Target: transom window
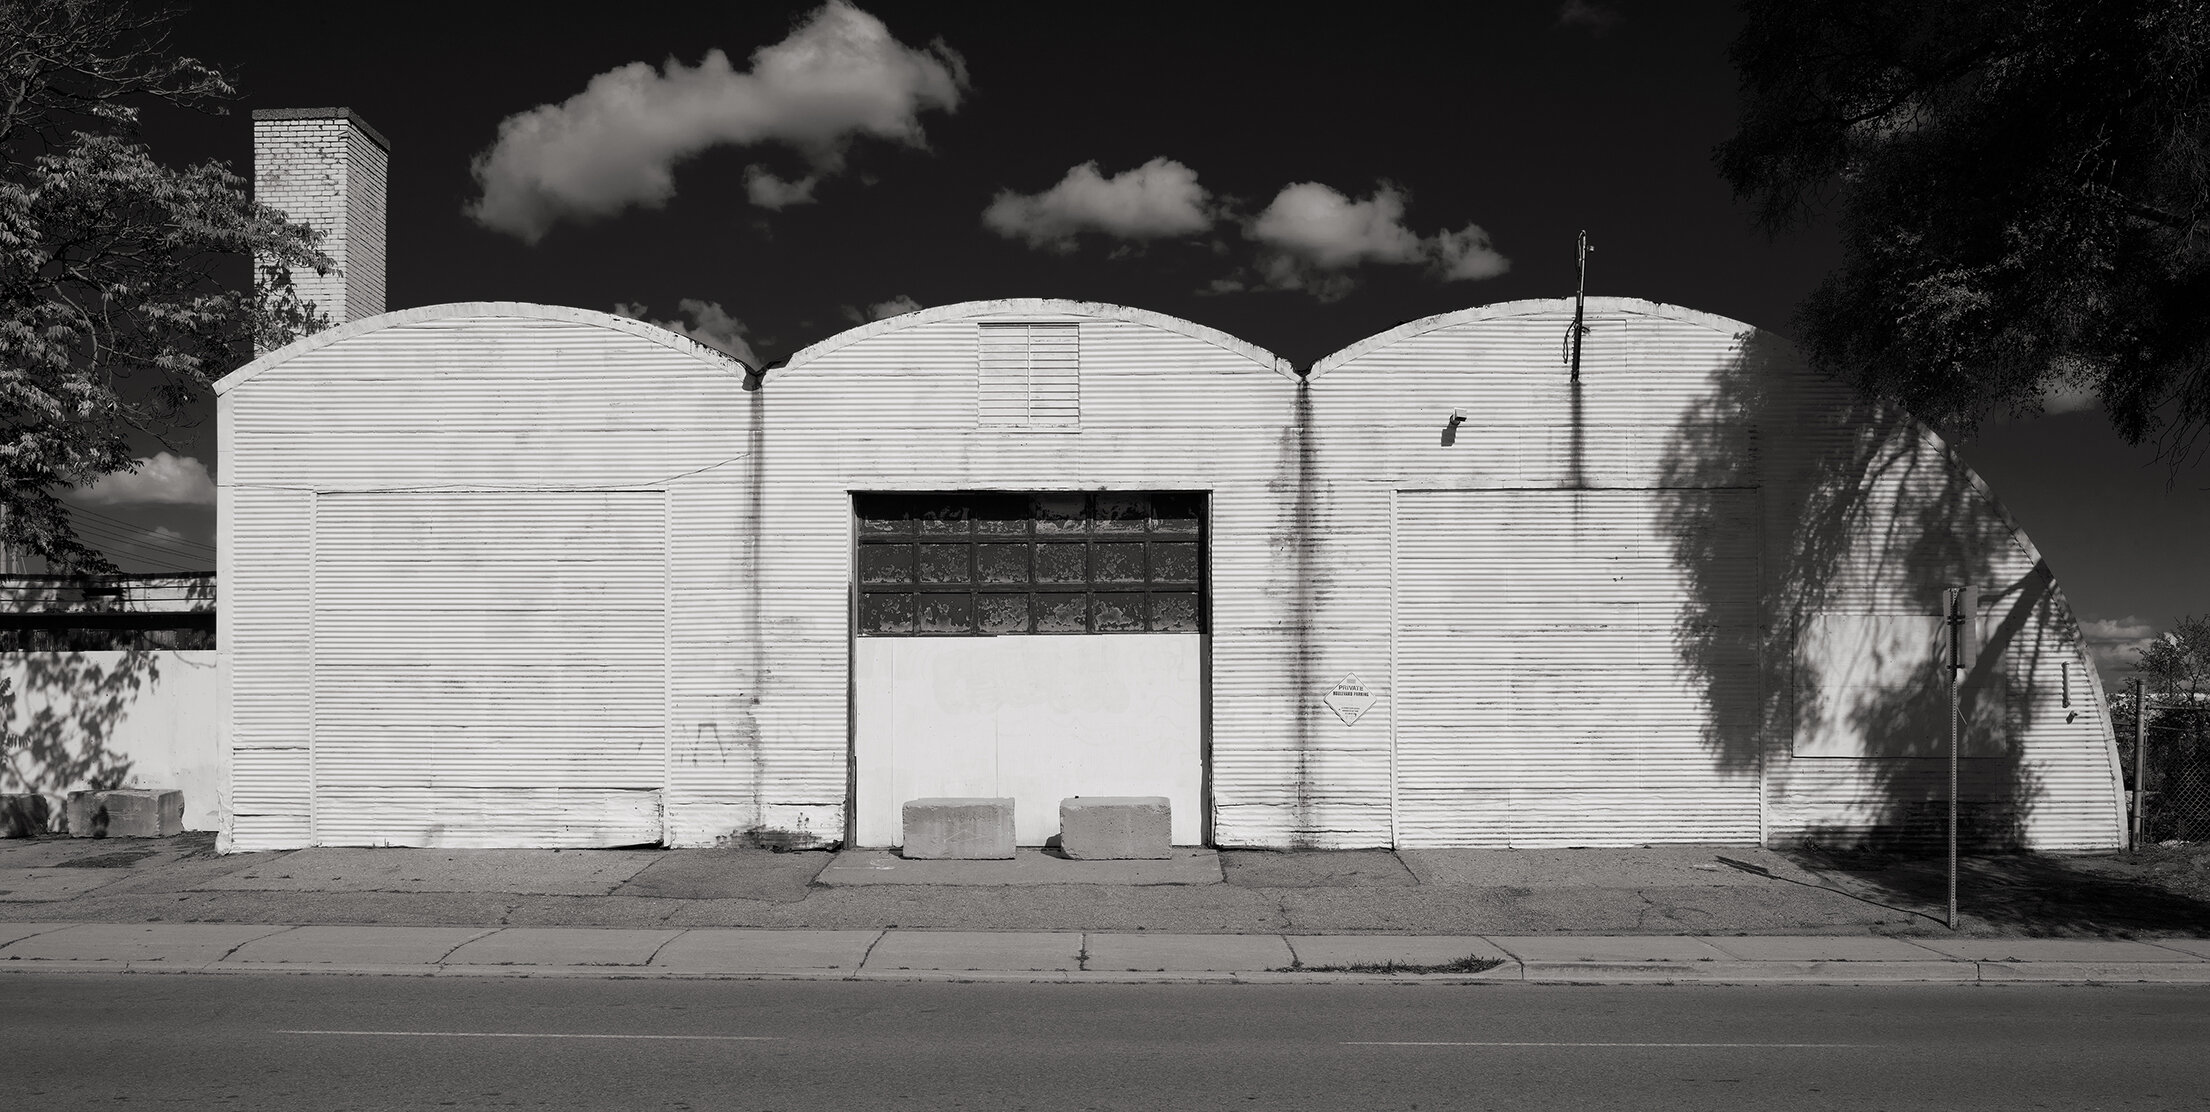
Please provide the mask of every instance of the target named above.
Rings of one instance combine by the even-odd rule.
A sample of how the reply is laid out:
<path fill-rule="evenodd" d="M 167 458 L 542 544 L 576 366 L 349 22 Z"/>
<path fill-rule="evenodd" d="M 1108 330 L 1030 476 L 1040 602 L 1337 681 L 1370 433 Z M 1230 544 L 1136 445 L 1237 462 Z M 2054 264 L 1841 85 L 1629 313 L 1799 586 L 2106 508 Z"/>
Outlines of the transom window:
<path fill-rule="evenodd" d="M 1204 623 L 1204 494 L 1180 492 L 968 493 L 855 495 L 858 524 L 858 632 L 865 636 L 981 636 L 1027 634 L 1200 632 Z"/>

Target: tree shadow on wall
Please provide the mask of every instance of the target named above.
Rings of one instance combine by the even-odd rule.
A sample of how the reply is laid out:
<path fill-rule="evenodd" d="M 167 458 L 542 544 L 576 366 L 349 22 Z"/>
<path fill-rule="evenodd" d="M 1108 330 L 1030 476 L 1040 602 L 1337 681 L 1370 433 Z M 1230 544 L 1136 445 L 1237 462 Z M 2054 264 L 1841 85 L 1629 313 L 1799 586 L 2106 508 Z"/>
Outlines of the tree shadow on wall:
<path fill-rule="evenodd" d="M 1674 636 L 1677 655 L 1703 686 L 1712 713 L 1705 741 L 1718 768 L 1768 777 L 1768 811 L 1776 840 L 1914 850 L 1940 846 L 1946 831 L 1949 693 L 1938 650 L 1943 589 L 1966 582 L 1980 587 L 1983 648 L 1963 687 L 1962 836 L 1977 850 L 2015 848 L 2045 788 L 2022 760 L 2016 737 L 2030 711 L 2053 701 L 2033 688 L 2062 666 L 2041 658 L 2065 652 L 2076 632 L 2057 601 L 2047 568 L 2024 561 L 2003 522 L 1961 464 L 1907 416 L 1803 370 L 1784 343 L 1750 331 L 1705 398 L 1676 426 L 1661 456 L 1666 515 L 1689 596 Z M 1738 570 L 1743 497 L 1756 499 L 1754 534 L 1765 538 L 1752 588 Z M 2084 676 L 2064 699 L 2083 704 Z"/>
<path fill-rule="evenodd" d="M 117 728 L 141 694 L 160 680 L 160 653 L 133 649 L 109 652 L 12 652 L 0 656 L 0 738 L 0 792 L 57 796 L 75 788 L 110 789 L 124 785 L 134 762 L 117 749 Z"/>

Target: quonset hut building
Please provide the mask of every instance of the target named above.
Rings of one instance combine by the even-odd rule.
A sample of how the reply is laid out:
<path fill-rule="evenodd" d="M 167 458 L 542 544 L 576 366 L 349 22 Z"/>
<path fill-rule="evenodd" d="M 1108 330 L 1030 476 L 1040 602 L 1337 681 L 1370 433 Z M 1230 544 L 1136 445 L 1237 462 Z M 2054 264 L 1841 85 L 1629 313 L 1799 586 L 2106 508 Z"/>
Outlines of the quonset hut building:
<path fill-rule="evenodd" d="M 857 327 L 760 371 L 653 325 L 585 310 L 509 303 L 445 305 L 365 316 L 261 357 L 219 383 L 221 644 L 228 663 L 225 847 L 897 843 L 901 802 L 941 795 L 1013 796 L 1020 843 L 1043 844 L 1066 795 L 1166 795 L 1176 844 L 1300 847 L 1543 846 L 1848 841 L 1934 830 L 1946 788 L 1947 689 L 1937 649 L 1941 589 L 1976 584 L 1984 646 L 1967 679 L 1963 787 L 1969 834 L 1990 842 L 2056 849 L 2120 845 L 2124 806 L 2105 706 L 2076 626 L 2043 560 L 1976 477 L 1930 432 L 1805 372 L 1783 345 L 1735 321 L 1629 298 L 1591 298 L 1578 378 L 1559 360 L 1572 302 L 1522 301 L 1430 317 L 1361 341 L 1302 371 L 1238 338 L 1145 310 L 1050 299 L 944 305 Z"/>

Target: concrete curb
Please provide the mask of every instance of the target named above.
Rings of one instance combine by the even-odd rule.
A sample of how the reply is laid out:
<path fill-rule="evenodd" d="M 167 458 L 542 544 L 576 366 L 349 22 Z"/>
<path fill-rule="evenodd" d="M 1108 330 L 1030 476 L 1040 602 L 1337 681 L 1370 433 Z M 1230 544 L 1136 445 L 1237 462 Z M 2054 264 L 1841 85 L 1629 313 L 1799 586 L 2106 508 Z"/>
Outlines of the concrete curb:
<path fill-rule="evenodd" d="M 786 931 L 740 928 L 658 929 L 394 927 L 297 927 L 280 925 L 0 923 L 0 973 L 163 973 L 591 979 L 780 980 L 938 983 L 1498 985 L 1509 984 L 1655 985 L 2114 984 L 2210 985 L 2210 958 L 2187 948 L 2128 941 L 2018 939 L 1934 944 L 1809 936 L 1568 936 L 1186 935 L 1116 932 Z M 1469 954 L 1499 960 L 1498 966 L 1473 974 L 1296 969 L 1299 952 L 1342 966 L 1413 962 L 1441 967 Z M 1079 969 L 1100 960 L 1118 968 Z"/>
<path fill-rule="evenodd" d="M 1732 963 L 1510 963 L 1479 974 L 1394 974 L 1297 972 L 1269 970 L 1147 971 L 1039 970 L 1035 971 L 825 970 L 678 970 L 639 965 L 352 965 L 313 963 L 119 961 L 115 960 L 19 959 L 0 963 L 0 974 L 312 975 L 569 980 L 573 979 L 969 983 L 1334 985 L 1461 986 L 1517 984 L 1610 986 L 1717 985 L 1782 985 L 1870 986 L 1903 984 L 2210 985 L 2210 966 L 2186 963 L 1806 962 Z"/>

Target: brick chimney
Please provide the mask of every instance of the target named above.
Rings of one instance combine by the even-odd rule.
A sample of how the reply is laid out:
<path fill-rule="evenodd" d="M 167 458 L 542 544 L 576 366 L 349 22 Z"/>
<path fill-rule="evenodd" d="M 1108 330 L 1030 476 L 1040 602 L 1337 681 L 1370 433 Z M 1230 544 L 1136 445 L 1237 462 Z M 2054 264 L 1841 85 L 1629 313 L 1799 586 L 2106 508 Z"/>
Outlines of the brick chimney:
<path fill-rule="evenodd" d="M 255 198 L 324 233 L 321 249 L 335 261 L 337 270 L 326 276 L 294 268 L 292 279 L 302 299 L 318 306 L 335 326 L 385 311 L 386 235 L 386 194 L 390 143 L 349 108 L 253 110 Z"/>

